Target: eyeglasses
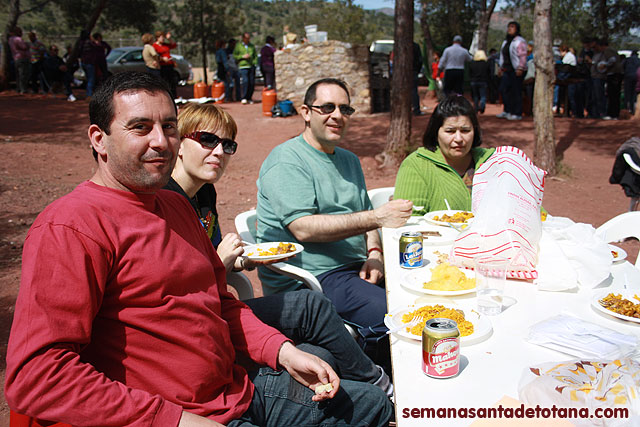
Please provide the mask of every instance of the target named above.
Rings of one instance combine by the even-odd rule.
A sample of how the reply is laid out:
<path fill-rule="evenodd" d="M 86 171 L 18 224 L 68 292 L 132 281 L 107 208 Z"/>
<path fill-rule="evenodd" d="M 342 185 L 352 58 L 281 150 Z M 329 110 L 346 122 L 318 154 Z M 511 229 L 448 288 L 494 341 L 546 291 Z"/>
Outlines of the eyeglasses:
<path fill-rule="evenodd" d="M 332 103 L 327 103 L 320 105 L 307 105 L 311 108 L 316 108 L 320 110 L 320 113 L 324 115 L 333 113 L 336 108 L 336 104 Z M 355 112 L 354 108 L 350 106 L 345 104 L 338 105 L 341 115 L 347 116 L 351 116 Z"/>
<path fill-rule="evenodd" d="M 205 147 L 212 149 L 215 149 L 218 145 L 218 144 L 222 143 L 223 151 L 226 154 L 232 155 L 236 152 L 237 148 L 237 143 L 230 139 L 225 138 L 221 138 L 216 135 L 212 133 L 201 131 L 196 131 L 189 134 L 183 136 L 183 138 L 187 138 L 192 139 L 196 141 Z"/>

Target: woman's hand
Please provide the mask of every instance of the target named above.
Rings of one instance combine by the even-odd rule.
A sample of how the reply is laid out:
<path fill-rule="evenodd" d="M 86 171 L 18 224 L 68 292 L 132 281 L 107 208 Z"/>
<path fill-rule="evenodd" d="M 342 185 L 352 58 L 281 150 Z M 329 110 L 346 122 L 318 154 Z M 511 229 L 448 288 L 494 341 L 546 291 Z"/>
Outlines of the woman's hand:
<path fill-rule="evenodd" d="M 217 249 L 217 252 L 224 265 L 227 272 L 231 272 L 237 262 L 241 261 L 238 258 L 242 255 L 244 251 L 241 240 L 238 234 L 234 233 L 229 233 L 224 236 Z"/>

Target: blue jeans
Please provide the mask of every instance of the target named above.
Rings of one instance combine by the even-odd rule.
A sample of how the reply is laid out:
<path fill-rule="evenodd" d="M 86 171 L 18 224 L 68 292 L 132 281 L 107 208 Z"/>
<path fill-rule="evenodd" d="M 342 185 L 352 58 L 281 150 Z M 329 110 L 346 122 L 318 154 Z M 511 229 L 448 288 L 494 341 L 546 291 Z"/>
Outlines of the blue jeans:
<path fill-rule="evenodd" d="M 630 113 L 633 114 L 635 113 L 635 109 L 636 97 L 635 89 L 637 81 L 636 76 L 624 76 L 624 98 L 625 106 Z"/>
<path fill-rule="evenodd" d="M 487 86 L 488 86 L 486 82 L 475 82 L 471 81 L 471 89 L 475 110 L 484 113 L 486 105 L 486 100 Z"/>
<path fill-rule="evenodd" d="M 325 349 L 329 354 L 326 361 L 333 367 L 341 378 L 372 383 L 377 380 L 380 374 L 375 364 L 366 356 L 353 338 L 347 331 L 330 300 L 320 293 L 309 290 L 301 290 L 242 301 L 247 304 L 261 321 L 277 329 L 293 341 L 297 346 L 304 343 Z M 312 348 L 310 352 L 326 359 Z"/>
<path fill-rule="evenodd" d="M 384 325 L 384 317 L 387 311 L 384 283 L 377 285 L 372 284 L 360 278 L 358 274 L 363 263 L 359 262 L 340 267 L 322 274 L 317 277 L 323 288 L 323 292 L 333 303 L 337 312 L 342 319 L 355 326 L 360 336 L 359 341 L 366 354 L 376 363 L 384 367 L 385 371 L 391 372 L 389 337 L 386 333 L 387 329 Z"/>
<path fill-rule="evenodd" d="M 250 68 L 242 68 L 239 70 L 240 76 L 240 84 L 242 88 L 242 99 L 251 100 L 254 91 L 255 79 L 255 66 Z"/>
<path fill-rule="evenodd" d="M 95 85 L 96 70 L 94 64 L 84 63 L 83 62 L 82 67 L 85 72 L 86 80 L 87 78 L 86 87 L 86 93 L 87 97 L 92 96 Z"/>
<path fill-rule="evenodd" d="M 229 427 L 250 426 L 334 426 L 387 426 L 393 410 L 389 400 L 381 389 L 370 384 L 341 379 L 340 388 L 334 398 L 323 402 L 315 402 L 311 400 L 314 392 L 296 381 L 285 371 L 275 371 L 270 368 L 263 368 L 250 374 L 255 389 L 250 407 L 240 418 L 227 424 Z"/>
<path fill-rule="evenodd" d="M 240 101 L 242 96 L 241 90 L 240 79 L 240 75 L 238 70 L 232 70 L 228 69 L 227 72 L 227 77 L 225 91 L 225 98 L 226 102 L 236 101 Z M 234 87 L 235 89 L 235 99 L 233 96 Z"/>
<path fill-rule="evenodd" d="M 244 301 L 263 322 L 277 329 L 294 341 L 300 349 L 316 355 L 331 365 L 341 378 L 340 390 L 333 400 L 320 403 L 312 402 L 313 391 L 299 383 L 285 371 L 276 371 L 267 367 L 250 373 L 250 377 L 255 386 L 255 390 L 251 405 L 242 417 L 227 424 L 234 427 L 251 425 L 272 426 L 299 425 L 386 425 L 391 415 L 392 407 L 384 392 L 372 383 L 381 375 L 378 369 L 362 351 L 346 330 L 330 301 L 320 293 L 308 290 L 303 290 Z"/>

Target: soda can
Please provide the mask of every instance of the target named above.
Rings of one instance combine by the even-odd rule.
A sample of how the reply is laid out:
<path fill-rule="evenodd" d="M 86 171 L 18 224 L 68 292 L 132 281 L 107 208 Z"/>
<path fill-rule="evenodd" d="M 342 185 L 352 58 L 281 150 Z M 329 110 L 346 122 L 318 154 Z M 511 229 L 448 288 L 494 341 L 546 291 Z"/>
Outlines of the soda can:
<path fill-rule="evenodd" d="M 423 266 L 423 237 L 421 233 L 417 232 L 403 232 L 399 240 L 400 267 L 405 268 L 417 268 Z"/>
<path fill-rule="evenodd" d="M 431 377 L 438 378 L 449 378 L 457 375 L 459 371 L 460 361 L 460 335 L 456 321 L 446 318 L 434 318 L 427 321 L 422 333 L 422 369 L 425 374 Z"/>

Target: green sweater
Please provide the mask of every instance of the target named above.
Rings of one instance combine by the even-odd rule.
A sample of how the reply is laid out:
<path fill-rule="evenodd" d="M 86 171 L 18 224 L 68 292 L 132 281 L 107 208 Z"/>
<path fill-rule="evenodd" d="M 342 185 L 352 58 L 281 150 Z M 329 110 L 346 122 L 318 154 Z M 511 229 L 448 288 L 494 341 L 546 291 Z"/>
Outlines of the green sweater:
<path fill-rule="evenodd" d="M 407 199 L 412 201 L 415 206 L 425 206 L 422 210 L 414 211 L 412 215 L 423 215 L 428 212 L 447 209 L 445 202 L 445 197 L 453 210 L 471 210 L 471 193 L 460 175 L 450 166 L 446 162 L 439 148 L 432 152 L 422 146 L 403 161 L 398 172 L 395 185 L 394 199 Z M 471 152 L 476 169 L 494 153 L 495 148 L 472 148 Z"/>
<path fill-rule="evenodd" d="M 242 42 L 238 42 L 235 46 L 233 53 L 234 58 L 235 58 L 239 69 L 255 67 L 257 64 L 257 53 L 254 45 L 250 43 L 246 47 Z M 248 58 L 243 58 L 243 56 L 248 53 L 251 56 Z"/>

